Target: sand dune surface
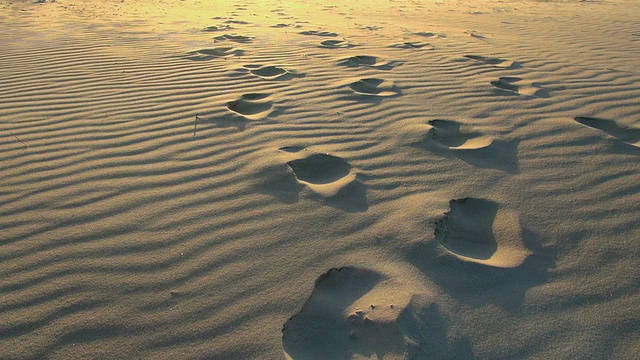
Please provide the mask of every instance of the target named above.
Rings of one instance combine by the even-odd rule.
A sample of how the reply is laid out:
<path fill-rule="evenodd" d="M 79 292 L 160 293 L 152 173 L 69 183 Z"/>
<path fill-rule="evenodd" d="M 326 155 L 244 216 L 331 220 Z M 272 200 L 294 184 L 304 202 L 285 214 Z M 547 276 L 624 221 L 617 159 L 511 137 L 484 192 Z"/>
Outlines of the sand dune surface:
<path fill-rule="evenodd" d="M 634 359 L 640 354 L 640 4 L 637 0 L 486 0 L 398 1 L 160 0 L 87 1 L 79 0 L 0 0 L 0 305 L 0 359 Z"/>

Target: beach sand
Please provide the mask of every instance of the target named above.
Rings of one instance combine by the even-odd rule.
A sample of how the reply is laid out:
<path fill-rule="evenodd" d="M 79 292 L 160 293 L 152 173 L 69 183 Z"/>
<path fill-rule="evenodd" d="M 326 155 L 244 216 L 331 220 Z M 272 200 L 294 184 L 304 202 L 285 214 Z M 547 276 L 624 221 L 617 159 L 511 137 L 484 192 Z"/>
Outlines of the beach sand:
<path fill-rule="evenodd" d="M 638 359 L 640 341 L 640 3 L 635 0 L 573 1 L 238 0 L 0 1 L 0 359 Z"/>

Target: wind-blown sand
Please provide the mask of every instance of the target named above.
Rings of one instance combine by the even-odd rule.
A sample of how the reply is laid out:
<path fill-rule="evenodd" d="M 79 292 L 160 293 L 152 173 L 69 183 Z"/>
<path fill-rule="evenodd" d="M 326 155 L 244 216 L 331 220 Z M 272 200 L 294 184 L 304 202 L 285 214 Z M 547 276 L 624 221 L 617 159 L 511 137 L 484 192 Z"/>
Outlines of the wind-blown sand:
<path fill-rule="evenodd" d="M 633 0 L 575 1 L 317 1 L 240 0 L 8 1 L 0 0 L 0 359 L 365 359 L 638 359 L 640 339 L 640 2 Z"/>

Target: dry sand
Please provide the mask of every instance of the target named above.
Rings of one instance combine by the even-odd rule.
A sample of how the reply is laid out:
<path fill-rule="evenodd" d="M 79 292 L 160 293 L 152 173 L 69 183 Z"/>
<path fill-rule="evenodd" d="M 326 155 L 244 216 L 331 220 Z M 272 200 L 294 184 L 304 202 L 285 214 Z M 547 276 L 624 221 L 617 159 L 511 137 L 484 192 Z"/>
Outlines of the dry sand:
<path fill-rule="evenodd" d="M 571 1 L 437 1 L 204 0 L 44 1 L 0 0 L 0 359 L 8 359 L 430 359 L 637 359 L 640 349 L 640 6 L 637 0 Z"/>

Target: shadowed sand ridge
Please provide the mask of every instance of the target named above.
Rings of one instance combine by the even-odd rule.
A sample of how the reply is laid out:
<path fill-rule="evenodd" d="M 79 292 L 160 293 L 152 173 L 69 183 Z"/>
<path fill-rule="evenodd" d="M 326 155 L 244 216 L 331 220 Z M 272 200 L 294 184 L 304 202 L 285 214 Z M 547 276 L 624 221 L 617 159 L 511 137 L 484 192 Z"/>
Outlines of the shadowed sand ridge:
<path fill-rule="evenodd" d="M 441 220 L 436 223 L 435 236 L 438 242 L 451 253 L 463 260 L 498 267 L 516 267 L 523 263 L 529 253 L 523 244 L 522 236 L 517 214 L 501 211 L 498 204 L 488 200 L 474 198 L 452 199 L 449 203 L 450 209 Z"/>

